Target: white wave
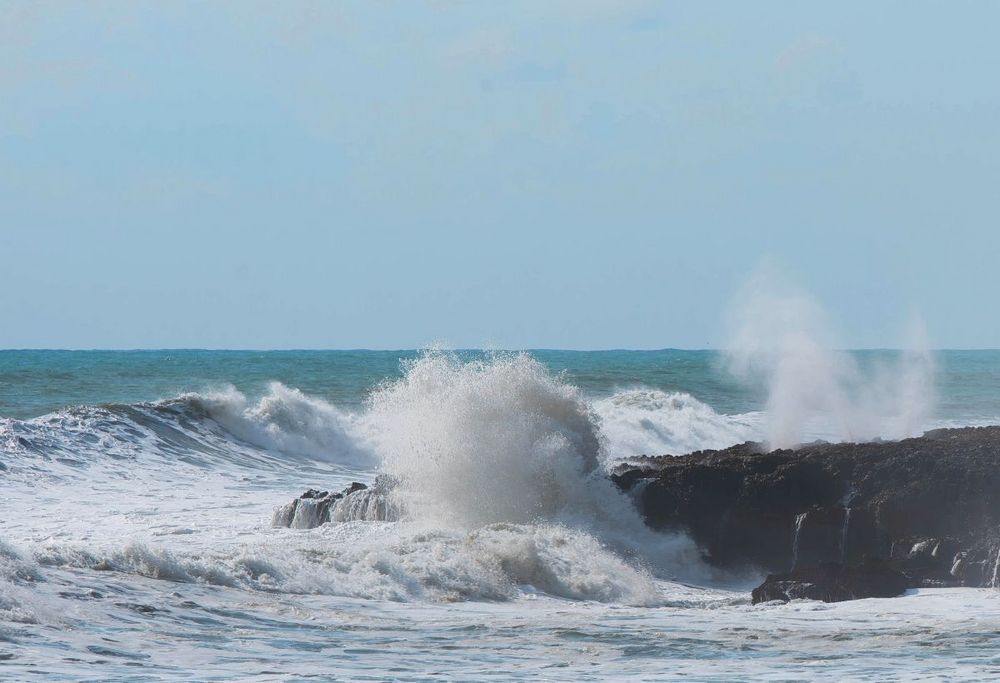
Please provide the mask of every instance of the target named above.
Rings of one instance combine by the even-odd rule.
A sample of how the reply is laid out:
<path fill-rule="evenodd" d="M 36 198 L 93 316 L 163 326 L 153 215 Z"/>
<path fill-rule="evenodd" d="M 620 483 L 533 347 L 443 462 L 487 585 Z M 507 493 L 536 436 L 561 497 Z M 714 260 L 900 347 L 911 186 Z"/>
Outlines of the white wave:
<path fill-rule="evenodd" d="M 72 477 L 80 474 L 80 468 L 110 460 L 152 463 L 163 460 L 212 465 L 239 465 L 250 468 L 287 465 L 290 458 L 358 467 L 372 467 L 373 458 L 362 420 L 322 400 L 274 381 L 262 397 L 252 401 L 233 387 L 202 393 L 191 393 L 160 401 L 130 405 L 76 406 L 29 420 L 0 419 L 0 453 L 23 460 L 35 457 L 47 461 L 44 466 L 16 463 L 53 477 Z"/>
<path fill-rule="evenodd" d="M 402 525 L 355 522 L 284 535 L 260 545 L 198 551 L 165 548 L 135 541 L 116 547 L 112 542 L 100 548 L 51 543 L 36 550 L 35 559 L 45 568 L 81 568 L 130 574 L 166 581 L 249 588 L 281 593 L 331 595 L 395 601 L 511 600 L 521 596 L 523 587 L 559 597 L 641 605 L 663 604 L 664 597 L 650 573 L 624 560 L 585 532 L 552 525 L 489 525 L 469 532 Z"/>
<path fill-rule="evenodd" d="M 157 453 L 156 435 L 149 429 L 108 408 L 100 407 L 79 406 L 61 410 L 30 420 L 23 421 L 12 419 L 0 420 L 0 448 L 6 456 L 40 455 L 49 460 L 69 466 L 82 464 L 85 459 L 103 454 L 115 459 L 133 459 L 144 453 Z"/>
<path fill-rule="evenodd" d="M 80 567 L 102 571 L 115 571 L 132 573 L 151 578 L 184 583 L 201 582 L 214 585 L 237 586 L 237 579 L 226 569 L 200 559 L 187 559 L 163 548 L 149 547 L 141 542 L 131 541 L 119 549 L 94 552 L 78 546 L 50 544 L 35 552 L 35 560 L 43 566 Z"/>
<path fill-rule="evenodd" d="M 708 405 L 683 392 L 665 392 L 657 389 L 637 388 L 618 392 L 609 397 L 594 401 L 593 408 L 600 420 L 600 431 L 606 439 L 609 454 L 617 460 L 642 455 L 684 454 L 704 449 L 719 449 L 761 437 L 761 413 L 751 413 L 731 416 L 719 414 Z"/>
<path fill-rule="evenodd" d="M 32 609 L 33 597 L 32 585 L 43 580 L 36 563 L 17 549 L 5 542 L 0 541 L 0 622 L 10 622 L 26 624 L 38 622 L 38 610 Z"/>
<path fill-rule="evenodd" d="M 219 391 L 201 394 L 186 394 L 179 399 L 202 411 L 236 437 L 260 448 L 322 460 L 355 465 L 371 464 L 372 454 L 356 418 L 320 398 L 308 396 L 297 389 L 288 387 L 278 382 L 271 382 L 268 388 L 268 393 L 255 402 L 250 402 L 245 395 L 232 387 Z"/>

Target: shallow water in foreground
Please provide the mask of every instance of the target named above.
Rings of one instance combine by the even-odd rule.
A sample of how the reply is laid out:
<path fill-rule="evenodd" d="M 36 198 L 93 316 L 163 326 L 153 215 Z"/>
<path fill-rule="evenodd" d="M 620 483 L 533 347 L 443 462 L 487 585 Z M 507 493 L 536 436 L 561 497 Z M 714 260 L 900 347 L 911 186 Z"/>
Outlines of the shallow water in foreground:
<path fill-rule="evenodd" d="M 607 486 L 601 471 L 619 458 L 644 452 L 679 452 L 760 437 L 764 418 L 759 398 L 725 380 L 709 357 L 664 351 L 641 357 L 563 355 L 540 364 L 526 357 L 472 359 L 430 355 L 399 372 L 381 355 L 371 360 L 315 356 L 303 366 L 343 377 L 314 377 L 283 355 L 246 358 L 183 352 L 173 358 L 111 359 L 84 354 L 3 358 L 1 401 L 19 404 L 0 421 L 4 490 L 0 506 L 0 678 L 86 680 L 504 679 L 517 676 L 554 680 L 641 678 L 816 680 L 946 678 L 985 679 L 1000 676 L 1000 592 L 984 589 L 922 590 L 898 599 L 750 606 L 748 589 L 759 576 L 722 576 L 703 566 L 687 540 L 646 531 L 623 496 Z M 409 515 L 401 522 L 356 521 L 308 530 L 271 528 L 271 512 L 310 486 L 337 489 L 353 480 L 370 483 L 378 470 L 404 477 L 399 496 Z M 946 358 L 940 411 L 928 425 L 995 422 L 997 399 L 980 380 L 1000 368 L 1000 356 L 985 354 L 970 364 Z M 822 421 L 809 424 L 814 436 L 831 436 Z M 228 373 L 235 388 L 221 386 L 210 374 Z M 363 400 L 385 374 L 395 379 Z"/>

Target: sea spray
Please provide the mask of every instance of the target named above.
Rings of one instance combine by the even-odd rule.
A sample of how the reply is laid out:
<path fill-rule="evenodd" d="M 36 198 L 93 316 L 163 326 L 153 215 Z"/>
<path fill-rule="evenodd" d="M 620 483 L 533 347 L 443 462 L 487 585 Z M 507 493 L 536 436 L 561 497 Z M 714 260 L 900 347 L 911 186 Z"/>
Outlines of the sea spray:
<path fill-rule="evenodd" d="M 372 397 L 371 412 L 377 426 L 377 446 L 384 471 L 400 480 L 399 489 L 415 516 L 451 526 L 471 528 L 495 522 L 524 523 L 557 517 L 562 512 L 589 506 L 602 477 L 593 477 L 600 463 L 600 441 L 585 400 L 575 387 L 556 381 L 539 363 L 526 355 L 499 356 L 490 361 L 462 362 L 448 353 L 430 353 L 408 365 L 403 379 L 385 386 Z"/>
<path fill-rule="evenodd" d="M 817 420 L 833 440 L 860 441 L 881 437 L 894 439 L 918 435 L 928 423 L 934 407 L 934 363 L 919 325 L 913 325 L 909 347 L 892 362 L 880 362 L 864 369 L 851 354 L 836 349 L 840 348 L 827 315 L 814 299 L 767 270 L 759 270 L 737 297 L 730 318 L 731 335 L 725 354 L 725 367 L 735 376 L 755 386 L 767 387 L 766 438 L 772 448 L 787 448 L 799 444 L 807 432 L 816 431 Z"/>
<path fill-rule="evenodd" d="M 370 399 L 370 416 L 377 428 L 376 450 L 381 458 L 381 470 L 398 481 L 395 493 L 410 522 L 441 528 L 472 530 L 493 524 L 554 525 L 587 533 L 617 552 L 637 557 L 657 573 L 694 575 L 703 571 L 698 551 L 686 536 L 654 533 L 646 527 L 631 501 L 610 482 L 601 466 L 605 456 L 595 418 L 578 388 L 559 380 L 528 354 L 499 354 L 485 360 L 466 362 L 446 352 L 429 352 L 406 365 L 403 378 L 383 385 Z"/>

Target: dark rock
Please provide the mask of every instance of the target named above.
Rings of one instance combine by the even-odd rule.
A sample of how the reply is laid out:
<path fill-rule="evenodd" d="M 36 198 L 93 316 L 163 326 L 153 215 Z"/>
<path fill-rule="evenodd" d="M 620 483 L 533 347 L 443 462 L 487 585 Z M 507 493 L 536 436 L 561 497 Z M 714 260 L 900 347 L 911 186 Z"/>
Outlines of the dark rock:
<path fill-rule="evenodd" d="M 361 482 L 354 482 L 340 492 L 333 493 L 323 490 L 309 489 L 296 499 L 274 511 L 272 522 L 272 526 L 304 529 L 314 528 L 329 522 L 358 520 L 383 521 L 399 519 L 400 512 L 389 494 L 395 483 L 391 478 L 379 475 L 371 488 Z"/>
<path fill-rule="evenodd" d="M 324 498 L 328 496 L 328 491 L 320 491 L 316 489 L 309 489 L 300 496 L 301 499 L 315 499 Z M 351 484 L 353 485 L 357 484 L 363 487 L 365 485 L 355 482 Z"/>
<path fill-rule="evenodd" d="M 355 492 L 360 490 L 364 490 L 368 488 L 365 484 L 358 482 L 352 482 L 343 492 L 344 495 L 348 495 Z"/>
<path fill-rule="evenodd" d="M 906 577 L 909 586 L 986 586 L 997 585 L 1000 553 L 1000 427 L 936 430 L 921 437 L 891 442 L 804 445 L 795 450 L 764 452 L 760 444 L 748 443 L 719 451 L 703 451 L 680 457 L 645 457 L 618 467 L 611 477 L 621 489 L 630 492 L 651 528 L 684 530 L 700 545 L 708 562 L 724 568 L 754 568 L 779 575 L 801 568 L 831 563 L 856 566 L 865 558 L 881 558 Z"/>
<path fill-rule="evenodd" d="M 290 503 L 275 510 L 272 520 L 272 526 L 300 528 L 313 528 L 329 521 L 331 511 L 338 501 L 355 492 L 367 489 L 365 484 L 358 482 L 353 482 L 341 492 L 331 493 L 325 490 L 309 489 Z"/>
<path fill-rule="evenodd" d="M 908 579 L 903 573 L 880 561 L 868 561 L 856 566 L 847 566 L 837 563 L 824 563 L 817 566 L 799 569 L 783 574 L 770 574 L 763 583 L 752 591 L 752 604 L 771 601 L 787 601 L 797 599 L 808 599 L 835 602 L 857 599 L 894 597 L 903 594 L 908 586 Z"/>

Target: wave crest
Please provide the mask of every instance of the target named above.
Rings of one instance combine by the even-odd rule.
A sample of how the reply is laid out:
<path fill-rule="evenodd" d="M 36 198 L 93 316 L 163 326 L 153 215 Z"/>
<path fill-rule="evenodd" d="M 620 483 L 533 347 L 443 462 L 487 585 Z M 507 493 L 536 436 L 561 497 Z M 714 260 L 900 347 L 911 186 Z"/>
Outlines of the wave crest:
<path fill-rule="evenodd" d="M 758 412 L 734 416 L 719 414 L 708 405 L 683 392 L 665 392 L 657 389 L 637 388 L 618 392 L 611 396 L 594 402 L 594 411 L 599 416 L 601 429 L 613 456 L 620 459 L 641 455 L 684 454 L 703 449 L 719 449 L 759 437 L 761 416 Z"/>
<path fill-rule="evenodd" d="M 319 398 L 308 396 L 297 389 L 288 387 L 278 382 L 270 382 L 267 393 L 255 402 L 250 402 L 244 394 L 232 387 L 206 394 L 186 394 L 174 400 L 202 412 L 239 439 L 257 447 L 287 454 L 347 464 L 368 465 L 372 464 L 372 454 L 356 417 L 341 411 L 331 404 Z"/>

